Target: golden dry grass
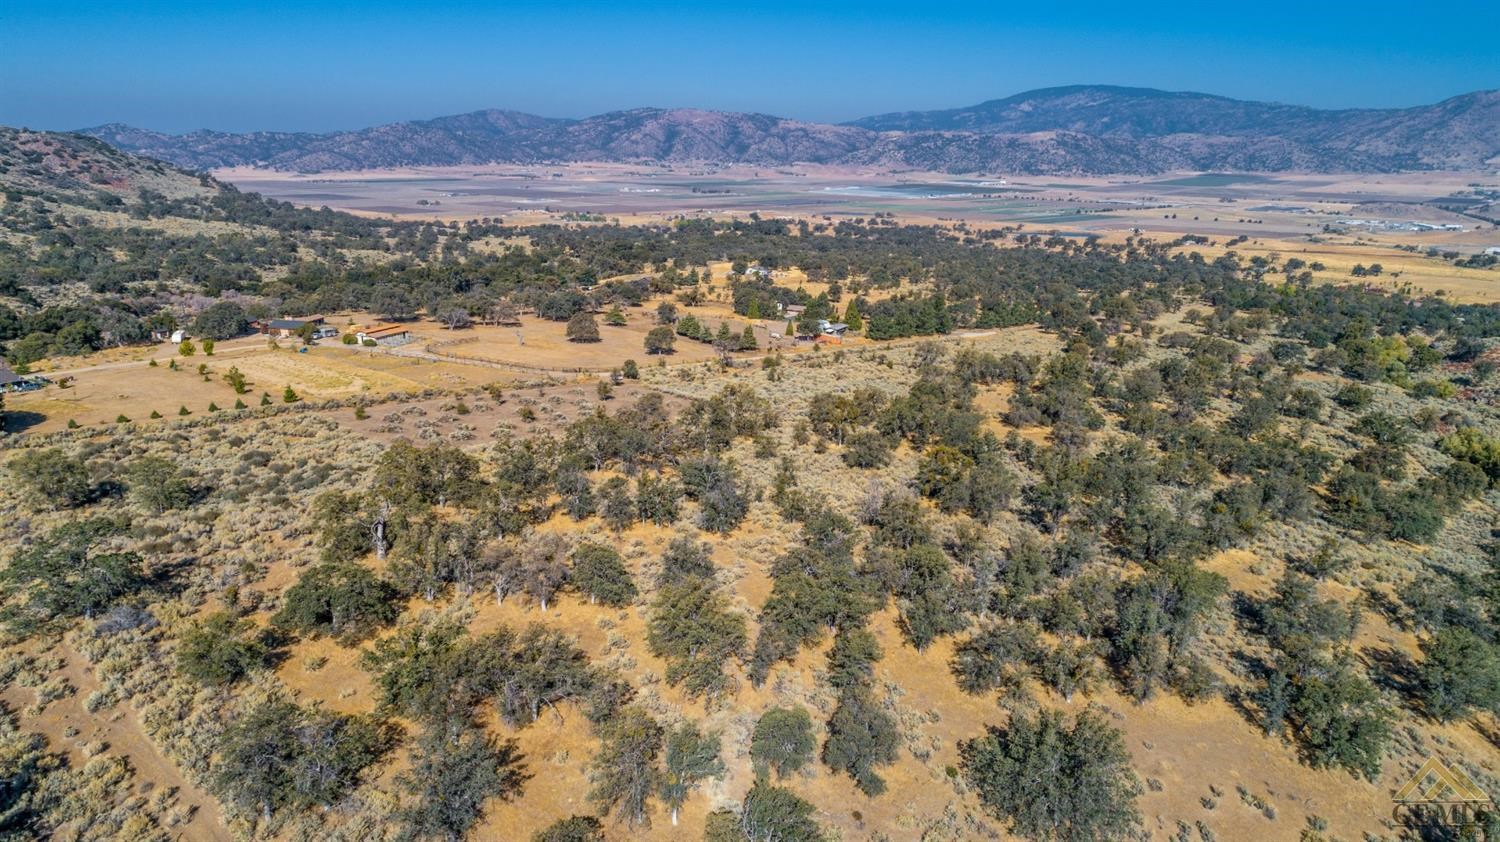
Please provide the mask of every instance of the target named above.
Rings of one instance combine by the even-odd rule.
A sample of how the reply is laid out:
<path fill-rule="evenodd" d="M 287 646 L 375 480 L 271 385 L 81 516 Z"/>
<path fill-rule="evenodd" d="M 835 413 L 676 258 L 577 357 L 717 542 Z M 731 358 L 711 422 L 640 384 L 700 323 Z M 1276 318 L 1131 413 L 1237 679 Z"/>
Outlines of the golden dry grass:
<path fill-rule="evenodd" d="M 273 352 L 259 343 L 251 350 L 209 357 L 200 353 L 190 357 L 159 356 L 156 368 L 141 360 L 119 367 L 77 371 L 69 388 L 51 386 L 41 391 L 7 395 L 7 409 L 20 417 L 10 419 L 13 428 L 21 424 L 29 432 L 49 432 L 64 428 L 70 419 L 84 426 L 114 423 L 121 414 L 138 423 L 148 423 L 153 410 L 170 420 L 185 406 L 194 415 L 208 414 L 210 402 L 227 411 L 240 399 L 253 408 L 259 406 L 262 393 L 269 394 L 274 403 L 282 403 L 282 391 L 289 385 L 304 400 L 336 399 L 363 396 L 374 398 L 429 389 L 468 390 L 492 382 L 511 383 L 517 375 L 492 368 L 331 346 L 310 348 L 306 354 L 289 345 Z M 221 378 L 234 366 L 247 377 L 249 392 L 240 396 Z M 196 371 L 200 363 L 210 366 L 207 380 Z M 170 370 L 167 360 L 176 359 L 178 370 Z M 44 416 L 35 424 L 28 414 Z"/>
<path fill-rule="evenodd" d="M 1338 237 L 1329 242 L 1316 243 L 1270 239 L 1253 241 L 1235 246 L 1233 250 L 1244 258 L 1278 255 L 1283 259 L 1297 257 L 1310 264 L 1317 261 L 1327 268 L 1313 273 L 1314 279 L 1321 283 L 1366 285 L 1392 292 L 1401 291 L 1416 295 L 1442 293 L 1450 300 L 1460 303 L 1500 303 L 1500 268 L 1479 269 L 1458 267 L 1443 259 L 1404 251 L 1389 245 L 1354 241 L 1346 237 Z M 1211 260 L 1229 251 L 1221 242 L 1216 246 L 1189 246 L 1183 251 L 1197 251 Z M 1383 269 L 1382 276 L 1357 278 L 1350 274 L 1356 264 L 1367 266 L 1379 263 Z M 1282 276 L 1268 276 L 1271 281 L 1281 280 Z"/>

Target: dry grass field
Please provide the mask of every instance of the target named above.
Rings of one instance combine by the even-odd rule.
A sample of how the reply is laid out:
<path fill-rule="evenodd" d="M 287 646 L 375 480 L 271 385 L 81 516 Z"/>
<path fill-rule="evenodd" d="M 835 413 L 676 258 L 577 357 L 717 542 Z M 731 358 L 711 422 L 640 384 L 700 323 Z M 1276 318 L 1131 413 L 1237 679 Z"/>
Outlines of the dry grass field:
<path fill-rule="evenodd" d="M 232 410 L 237 400 L 258 409 L 265 394 L 273 404 L 282 404 L 288 386 L 304 401 L 378 398 L 433 389 L 467 391 L 489 383 L 509 384 L 519 379 L 518 374 L 493 368 L 334 346 L 313 347 L 302 353 L 292 346 L 270 351 L 259 340 L 254 347 L 229 353 L 183 357 L 167 352 L 154 357 L 156 366 L 142 360 L 90 369 L 71 369 L 72 385 L 7 396 L 9 427 L 35 433 L 53 432 L 73 421 L 81 425 L 113 424 L 121 415 L 136 423 L 150 423 L 153 411 L 166 418 L 177 418 L 184 407 L 193 415 L 209 414 L 211 403 L 221 410 Z M 247 393 L 238 396 L 223 377 L 232 368 L 238 368 L 247 379 Z M 198 373 L 199 365 L 207 365 L 207 375 Z"/>
<path fill-rule="evenodd" d="M 1391 292 L 1404 292 L 1410 295 L 1441 295 L 1454 302 L 1486 304 L 1500 302 L 1500 267 L 1480 268 L 1459 267 L 1443 259 L 1401 249 L 1401 245 L 1415 245 L 1423 249 L 1428 246 L 1416 237 L 1389 238 L 1384 243 L 1345 235 L 1320 237 L 1320 242 L 1260 237 L 1228 248 L 1221 239 L 1211 245 L 1189 245 L 1182 248 L 1184 252 L 1198 252 L 1210 260 L 1232 251 L 1245 258 L 1260 257 L 1299 258 L 1308 263 L 1321 263 L 1327 268 L 1312 272 L 1315 281 L 1333 284 L 1357 284 Z M 1378 263 L 1383 269 L 1382 275 L 1360 278 L 1352 276 L 1351 271 L 1357 265 L 1371 266 Z M 1176 235 L 1146 233 L 1169 241 Z M 1267 276 L 1272 283 L 1280 279 L 1276 276 Z"/>

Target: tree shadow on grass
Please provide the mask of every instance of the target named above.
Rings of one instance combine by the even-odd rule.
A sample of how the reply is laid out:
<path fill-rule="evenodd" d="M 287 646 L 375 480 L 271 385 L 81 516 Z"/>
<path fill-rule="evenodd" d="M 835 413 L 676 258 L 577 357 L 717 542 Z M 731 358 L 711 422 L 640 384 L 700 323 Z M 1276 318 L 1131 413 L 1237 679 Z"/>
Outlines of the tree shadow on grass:
<path fill-rule="evenodd" d="M 48 418 L 43 414 L 30 411 L 7 410 L 0 414 L 4 422 L 3 427 L 5 433 L 16 434 L 22 433 L 44 422 Z"/>
<path fill-rule="evenodd" d="M 1372 668 L 1369 672 L 1372 682 L 1379 687 L 1396 692 L 1410 709 L 1422 713 L 1422 707 L 1418 700 L 1420 684 L 1416 662 L 1406 654 L 1389 647 L 1366 649 L 1364 653 Z"/>

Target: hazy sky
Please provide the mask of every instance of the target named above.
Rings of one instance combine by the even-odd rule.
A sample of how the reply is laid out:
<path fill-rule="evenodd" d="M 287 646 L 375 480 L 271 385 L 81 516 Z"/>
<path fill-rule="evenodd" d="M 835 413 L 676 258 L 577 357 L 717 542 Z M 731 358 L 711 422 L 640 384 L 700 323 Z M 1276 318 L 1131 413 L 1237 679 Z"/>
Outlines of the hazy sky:
<path fill-rule="evenodd" d="M 1236 3 L 1038 2 L 1023 3 L 863 2 L 608 3 L 334 2 L 83 2 L 79 0 L 0 0 L 0 124 L 64 130 L 117 121 L 160 130 L 333 130 L 496 107 L 571 118 L 636 106 L 683 106 L 764 112 L 816 121 L 840 121 L 880 112 L 966 105 L 1039 87 L 1080 83 L 1138 85 L 1330 107 L 1404 106 L 1500 85 L 1500 0 L 1428 3 L 1369 0 Z"/>

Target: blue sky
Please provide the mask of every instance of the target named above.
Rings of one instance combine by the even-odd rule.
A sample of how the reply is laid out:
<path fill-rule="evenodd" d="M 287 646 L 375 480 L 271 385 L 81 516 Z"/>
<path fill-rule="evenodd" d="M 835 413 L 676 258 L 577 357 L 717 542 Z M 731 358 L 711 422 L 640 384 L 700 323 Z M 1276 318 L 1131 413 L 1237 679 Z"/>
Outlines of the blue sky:
<path fill-rule="evenodd" d="M 1329 107 L 1377 107 L 1421 104 L 1475 89 L 1500 88 L 1500 2 L 1209 3 L 1025 3 L 861 2 L 616 3 L 330 2 L 88 2 L 81 0 L 0 0 L 0 124 L 64 130 L 117 121 L 160 130 L 334 130 L 497 107 L 571 118 L 642 105 L 757 111 L 810 120 L 841 121 L 879 112 L 961 106 L 1054 84 L 1097 83 L 1149 86 Z"/>

